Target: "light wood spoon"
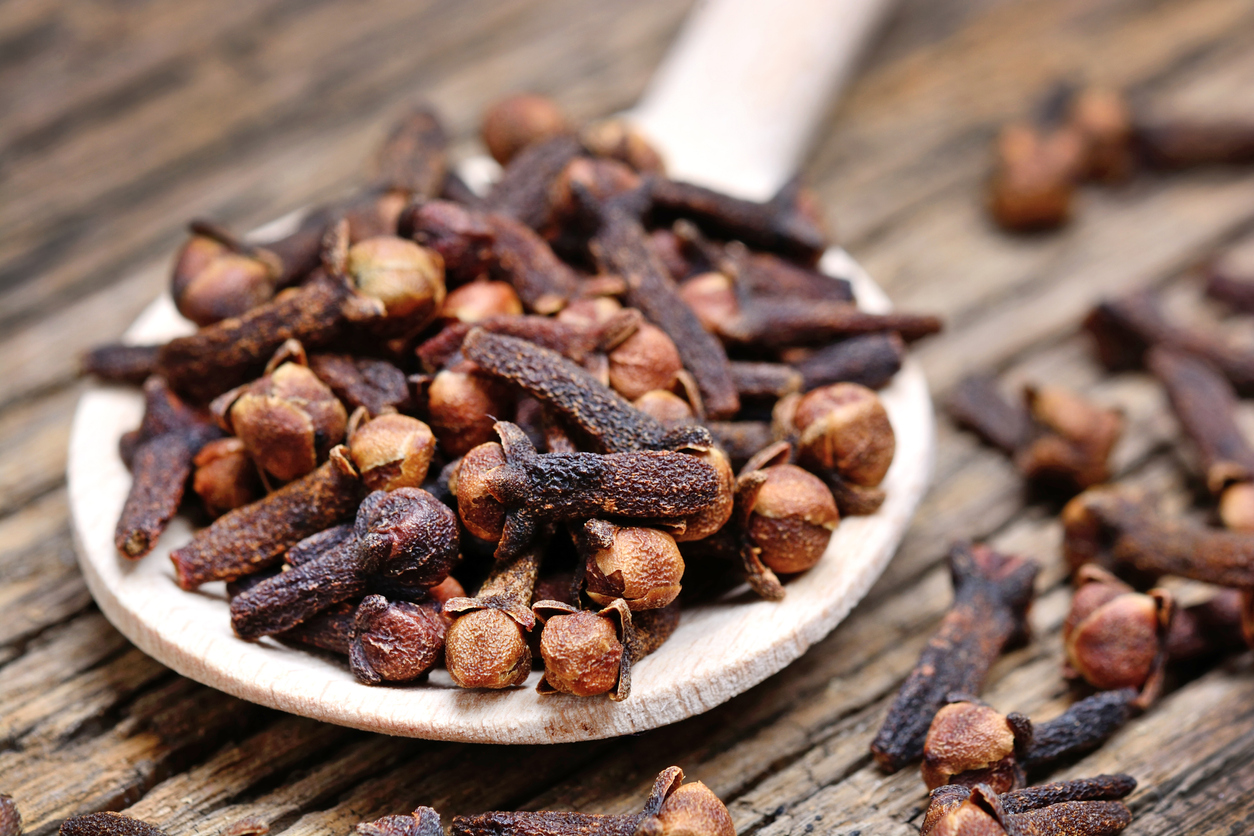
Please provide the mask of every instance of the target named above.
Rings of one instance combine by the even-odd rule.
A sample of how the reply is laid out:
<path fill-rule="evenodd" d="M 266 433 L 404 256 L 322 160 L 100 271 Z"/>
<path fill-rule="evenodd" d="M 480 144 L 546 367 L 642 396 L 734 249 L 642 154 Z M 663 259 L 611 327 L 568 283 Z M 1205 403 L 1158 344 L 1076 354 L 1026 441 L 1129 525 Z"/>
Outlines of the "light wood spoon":
<path fill-rule="evenodd" d="M 625 701 L 536 694 L 537 671 L 524 687 L 500 692 L 461 691 L 438 669 L 428 682 L 405 687 L 369 687 L 356 681 L 345 665 L 268 640 L 247 643 L 233 636 L 223 584 L 211 584 L 192 594 L 176 587 L 168 554 L 192 536 L 187 520 L 176 517 L 152 554 L 135 563 L 117 555 L 112 534 L 131 480 L 117 453 L 118 438 L 139 423 L 143 404 L 135 389 L 91 386 L 80 401 L 72 429 L 68 467 L 69 491 L 79 558 L 90 590 L 109 621 L 145 652 L 184 675 L 252 702 L 335 723 L 396 735 L 490 743 L 548 743 L 600 738 L 643 731 L 706 711 L 779 671 L 836 626 L 881 574 L 902 536 L 931 476 L 934 439 L 933 415 L 925 380 L 916 362 L 910 360 L 882 395 L 897 436 L 897 455 L 884 483 L 888 499 L 875 516 L 843 519 L 822 562 L 786 585 L 787 597 L 778 604 L 745 596 L 686 609 L 675 635 L 633 669 L 631 696 Z M 774 192 L 796 168 L 825 109 L 852 68 L 855 52 L 887 8 L 884 0 L 717 0 L 698 6 L 632 118 L 660 146 L 674 175 L 760 200 Z M 145 311 L 126 334 L 133 342 L 157 342 L 193 330 L 164 295 Z M 888 309 L 887 299 L 847 253 L 835 247 L 822 258 L 823 270 L 853 280 L 860 305 L 873 312 Z M 289 219 L 264 231 L 276 234 Z"/>

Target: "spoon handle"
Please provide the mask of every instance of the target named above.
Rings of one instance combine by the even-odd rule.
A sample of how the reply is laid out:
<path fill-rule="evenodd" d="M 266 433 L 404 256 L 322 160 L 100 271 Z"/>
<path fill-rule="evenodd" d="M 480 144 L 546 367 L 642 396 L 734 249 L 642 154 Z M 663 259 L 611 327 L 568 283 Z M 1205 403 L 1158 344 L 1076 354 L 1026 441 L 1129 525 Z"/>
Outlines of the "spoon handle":
<path fill-rule="evenodd" d="M 771 196 L 797 169 L 831 103 L 853 71 L 862 46 L 888 12 L 891 0 L 699 0 L 630 117 L 664 154 L 670 175 L 760 201 Z"/>

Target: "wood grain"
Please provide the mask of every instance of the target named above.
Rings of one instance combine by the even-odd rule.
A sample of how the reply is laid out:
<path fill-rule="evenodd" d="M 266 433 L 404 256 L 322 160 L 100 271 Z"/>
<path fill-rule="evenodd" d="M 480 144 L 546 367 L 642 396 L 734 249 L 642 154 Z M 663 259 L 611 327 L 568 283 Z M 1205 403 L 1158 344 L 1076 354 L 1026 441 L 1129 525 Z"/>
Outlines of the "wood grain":
<path fill-rule="evenodd" d="M 404 99 L 433 90 L 449 113 L 460 148 L 472 149 L 474 113 L 502 90 L 527 87 L 553 94 L 580 117 L 613 112 L 635 100 L 687 7 L 655 1 L 597 4 L 535 0 L 417 4 L 380 0 L 358 5 L 357 22 L 325 3 L 117 3 L 11 0 L 0 13 L 0 340 L 0 587 L 41 576 L 50 590 L 63 583 L 70 533 L 62 476 L 77 349 L 117 336 L 162 286 L 170 252 L 187 217 L 206 213 L 241 229 L 349 188 L 370 149 Z M 1005 372 L 1008 387 L 1030 380 L 1067 384 L 1130 411 L 1131 430 L 1116 452 L 1118 477 L 1162 494 L 1170 508 L 1205 517 L 1205 497 L 1155 383 L 1143 375 L 1105 376 L 1073 326 L 1086 298 L 1145 283 L 1163 286 L 1177 315 L 1192 315 L 1198 287 L 1185 270 L 1211 247 L 1254 230 L 1248 171 L 1228 170 L 1145 178 L 1118 190 L 1084 188 L 1078 224 L 1056 235 L 1006 238 L 987 225 L 978 208 L 989 143 L 1000 121 L 1027 113 L 1058 77 L 1129 84 L 1149 106 L 1218 112 L 1250 105 L 1254 10 L 1246 0 L 905 0 L 824 132 L 807 168 L 843 241 L 903 308 L 944 310 L 951 330 L 918 348 L 938 398 L 962 369 Z M 1047 718 L 1073 698 L 1061 681 L 1058 621 L 1066 607 L 1055 505 L 1029 500 L 1005 459 L 940 421 L 935 481 L 890 568 L 846 622 L 787 669 L 705 715 L 624 740 L 537 748 L 402 742 L 354 731 L 301 764 L 239 780 L 226 798 L 168 814 L 172 836 L 224 834 L 257 816 L 276 834 L 342 836 L 357 821 L 435 803 L 447 816 L 493 808 L 561 807 L 620 812 L 634 809 L 657 769 L 676 763 L 723 794 L 743 834 L 906 834 L 916 832 L 926 794 L 914 770 L 885 779 L 866 764 L 865 748 L 893 692 L 950 600 L 940 559 L 952 537 L 986 538 L 1044 563 L 1034 643 L 995 665 L 987 694 L 996 706 Z M 0 718 L 23 717 L 18 734 L 0 742 L 0 790 L 15 795 L 30 834 L 53 834 L 64 816 L 93 809 L 124 809 L 283 719 L 194 684 L 139 658 L 94 609 L 36 607 L 18 636 L 0 643 Z M 1127 770 L 1141 780 L 1129 835 L 1242 833 L 1254 813 L 1250 654 L 1242 654 L 1197 675 L 1175 676 L 1164 699 L 1100 750 L 1058 775 Z M 82 683 L 81 711 L 70 692 L 41 711 L 44 692 Z M 269 111 L 234 103 L 256 86 Z"/>

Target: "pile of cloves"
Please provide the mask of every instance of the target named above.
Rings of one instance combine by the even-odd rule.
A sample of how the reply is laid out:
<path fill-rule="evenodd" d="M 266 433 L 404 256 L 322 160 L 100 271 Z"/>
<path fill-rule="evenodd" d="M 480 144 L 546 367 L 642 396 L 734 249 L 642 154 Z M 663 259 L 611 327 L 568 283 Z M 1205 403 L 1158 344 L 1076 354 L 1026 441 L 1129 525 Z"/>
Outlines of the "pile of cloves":
<path fill-rule="evenodd" d="M 521 95 L 493 106 L 483 124 L 483 142 L 504 168 L 486 195 L 473 192 L 450 167 L 447 137 L 434 113 L 421 106 L 401 120 L 382 146 L 369 185 L 348 199 L 311 211 L 284 238 L 255 242 L 209 222 L 195 222 L 174 263 L 171 290 L 177 309 L 200 330 L 157 346 L 104 345 L 86 356 L 85 369 L 108 381 L 144 385 L 144 422 L 120 442 L 134 481 L 115 533 L 121 555 L 142 559 L 180 507 L 205 525 L 171 554 L 179 587 L 226 581 L 233 629 L 244 640 L 273 639 L 342 656 L 365 684 L 413 682 L 441 664 L 462 687 L 503 688 L 520 684 L 541 663 L 540 692 L 628 697 L 632 665 L 675 631 L 683 588 L 728 588 L 744 580 L 764 598 L 783 598 L 786 581 L 821 560 L 842 515 L 875 513 L 895 448 L 893 428 L 877 393 L 901 366 L 905 344 L 939 330 L 936 317 L 860 311 L 848 282 L 815 267 L 827 243 L 812 195 L 794 182 L 765 204 L 742 200 L 665 177 L 660 156 L 626 123 L 611 120 L 578 128 L 548 99 Z"/>
<path fill-rule="evenodd" d="M 674 765 L 659 773 L 640 813 L 612 815 L 559 811 L 496 811 L 473 815 L 452 817 L 450 833 L 454 836 L 735 836 L 735 828 L 730 814 L 723 802 L 701 781 L 684 782 L 684 772 Z M 154 825 L 119 813 L 101 812 L 73 817 L 62 822 L 59 836 L 165 836 L 164 831 Z M 393 815 L 357 824 L 354 830 L 357 836 L 441 836 L 445 833 L 439 812 L 423 805 L 409 814 Z M 1072 790 L 1068 796 L 1098 798 L 1091 791 L 1086 794 Z"/>
<path fill-rule="evenodd" d="M 1060 84 L 1048 95 L 1032 119 L 1011 122 L 1002 128 L 994 146 L 994 166 L 987 185 L 986 205 L 991 218 L 1003 229 L 1019 232 L 1057 228 L 1072 219 L 1076 189 L 1083 183 L 1122 184 L 1141 171 L 1167 172 L 1204 166 L 1254 163 L 1254 121 L 1245 115 L 1222 119 L 1153 116 L 1132 105 L 1124 93 L 1108 87 L 1090 86 L 1077 89 L 1069 84 Z"/>

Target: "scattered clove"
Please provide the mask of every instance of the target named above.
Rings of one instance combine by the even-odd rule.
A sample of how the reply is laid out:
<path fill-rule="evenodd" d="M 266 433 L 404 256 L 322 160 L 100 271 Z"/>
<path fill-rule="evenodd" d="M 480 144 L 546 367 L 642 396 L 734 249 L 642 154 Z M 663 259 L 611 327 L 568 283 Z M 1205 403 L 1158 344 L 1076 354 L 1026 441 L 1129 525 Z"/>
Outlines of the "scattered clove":
<path fill-rule="evenodd" d="M 387 816 L 371 822 L 363 822 L 355 825 L 355 833 L 359 836 L 440 836 L 444 833 L 438 812 L 429 807 L 420 806 L 410 814 L 401 816 L 395 815 Z"/>
<path fill-rule="evenodd" d="M 1136 127 L 1136 143 L 1143 159 L 1148 166 L 1156 169 L 1175 170 L 1207 165 L 1224 165 L 1254 163 L 1254 123 L 1247 119 L 1207 120 L 1174 119 L 1153 122 L 1143 121 Z"/>
<path fill-rule="evenodd" d="M 1038 566 L 1030 559 L 999 554 L 987 546 L 957 543 L 947 555 L 954 587 L 954 601 L 939 628 L 901 688 L 870 748 L 876 760 L 886 771 L 896 771 L 921 754 L 929 725 L 951 692 L 978 694 L 990 666 L 1006 645 L 1022 638 L 1027 632 L 1026 614 L 1031 602 Z"/>
<path fill-rule="evenodd" d="M 929 805 L 921 829 L 921 836 L 1014 836 L 1018 834 L 1074 834 L 1078 836 L 1107 836 L 1121 832 L 1131 821 L 1131 813 L 1119 799 L 1131 793 L 1137 782 L 1129 776 L 1120 774 L 1053 783 L 1031 788 L 1018 789 L 999 795 L 987 786 L 944 786 L 932 790 Z"/>
<path fill-rule="evenodd" d="M 553 184 L 572 159 L 581 155 L 583 150 L 578 140 L 570 136 L 559 136 L 532 144 L 514 156 L 488 194 L 486 202 L 492 211 L 516 220 L 535 231 L 545 227 L 551 215 L 549 196 Z"/>

